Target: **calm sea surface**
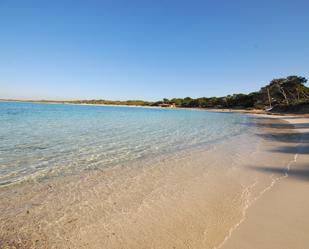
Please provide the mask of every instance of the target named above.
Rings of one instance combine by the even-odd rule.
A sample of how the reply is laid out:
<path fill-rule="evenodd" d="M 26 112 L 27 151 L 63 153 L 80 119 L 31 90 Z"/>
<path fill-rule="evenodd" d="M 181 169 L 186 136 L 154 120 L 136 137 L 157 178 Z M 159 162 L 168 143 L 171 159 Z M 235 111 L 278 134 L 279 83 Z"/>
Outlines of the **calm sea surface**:
<path fill-rule="evenodd" d="M 242 115 L 215 113 L 200 111 L 122 107 L 94 106 L 64 105 L 21 103 L 1 103 L 0 104 L 0 186 L 31 179 L 34 180 L 51 176 L 76 173 L 81 171 L 102 168 L 134 161 L 132 160 L 155 158 L 191 149 L 210 145 L 241 133 L 251 128 L 243 125 L 249 117 Z"/>

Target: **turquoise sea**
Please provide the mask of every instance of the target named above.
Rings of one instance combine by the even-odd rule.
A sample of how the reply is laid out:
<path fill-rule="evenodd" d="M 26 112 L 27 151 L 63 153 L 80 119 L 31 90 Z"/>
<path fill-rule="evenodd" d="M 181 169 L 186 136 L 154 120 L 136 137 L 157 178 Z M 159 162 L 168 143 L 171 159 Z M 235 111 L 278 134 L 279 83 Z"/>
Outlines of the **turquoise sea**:
<path fill-rule="evenodd" d="M 72 105 L 23 103 L 17 102 L 1 102 L 0 107 L 0 182 L 2 186 L 27 180 L 38 180 L 42 178 L 67 174 L 75 174 L 85 170 L 100 169 L 143 159 L 156 159 L 165 155 L 169 155 L 196 148 L 206 147 L 239 134 L 251 128 L 244 125 L 250 117 L 243 115 L 238 115 L 226 113 L 213 113 L 204 111 L 127 107 Z"/>

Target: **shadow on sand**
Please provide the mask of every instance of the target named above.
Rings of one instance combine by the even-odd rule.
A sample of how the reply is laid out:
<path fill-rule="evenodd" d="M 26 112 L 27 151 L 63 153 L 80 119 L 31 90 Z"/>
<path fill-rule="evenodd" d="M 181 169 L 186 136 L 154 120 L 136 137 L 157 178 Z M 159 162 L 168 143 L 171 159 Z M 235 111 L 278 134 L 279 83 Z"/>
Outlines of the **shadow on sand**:
<path fill-rule="evenodd" d="M 302 137 L 307 137 L 303 135 L 309 135 L 309 133 L 301 134 L 297 132 L 286 132 L 282 133 L 272 132 L 267 132 L 269 133 L 265 133 L 257 134 L 258 136 L 263 138 L 263 139 L 280 142 L 289 143 L 296 143 L 300 142 Z M 307 143 L 309 141 L 305 141 L 309 139 L 304 139 L 303 138 L 302 143 L 306 142 Z"/>
<path fill-rule="evenodd" d="M 259 117 L 257 118 L 251 118 L 251 121 L 245 122 L 240 123 L 240 124 L 248 126 L 253 126 L 261 128 L 281 129 L 293 129 L 294 127 L 295 126 L 285 121 L 280 120 L 278 123 L 278 120 L 265 117 Z M 296 125 L 297 130 L 298 129 L 309 129 L 309 123 L 300 123 Z M 289 117 L 289 119 L 299 119 L 299 117 Z"/>
<path fill-rule="evenodd" d="M 272 174 L 283 175 L 286 173 L 290 176 L 289 177 L 295 178 L 299 180 L 309 181 L 309 168 L 293 169 L 288 170 L 285 168 L 267 167 L 249 167 L 252 169 L 261 172 L 268 173 Z M 309 167 L 309 165 L 305 165 L 307 166 L 302 166 L 305 167 Z"/>
<path fill-rule="evenodd" d="M 309 144 L 301 144 L 297 146 L 281 146 L 275 149 L 271 150 L 273 152 L 280 153 L 301 154 L 305 154 L 309 155 Z M 308 164 L 309 166 L 309 161 Z"/>
<path fill-rule="evenodd" d="M 309 155 L 309 132 L 304 132 L 300 133 L 294 130 L 292 125 L 287 123 L 278 123 L 258 122 L 255 124 L 259 127 L 266 128 L 265 133 L 257 134 L 259 136 L 264 139 L 271 141 L 277 141 L 283 143 L 287 145 L 279 146 L 270 151 L 276 153 L 285 153 L 295 155 L 295 154 L 304 155 Z M 291 177 L 300 180 L 309 181 L 309 160 L 307 165 L 297 165 L 297 169 L 292 167 L 289 171 L 287 168 L 277 167 L 261 167 L 255 166 L 249 168 L 257 171 L 272 174 L 283 175 L 286 173 Z M 304 129 L 309 128 L 309 123 L 303 123 L 301 124 L 297 124 L 296 127 L 298 129 Z"/>

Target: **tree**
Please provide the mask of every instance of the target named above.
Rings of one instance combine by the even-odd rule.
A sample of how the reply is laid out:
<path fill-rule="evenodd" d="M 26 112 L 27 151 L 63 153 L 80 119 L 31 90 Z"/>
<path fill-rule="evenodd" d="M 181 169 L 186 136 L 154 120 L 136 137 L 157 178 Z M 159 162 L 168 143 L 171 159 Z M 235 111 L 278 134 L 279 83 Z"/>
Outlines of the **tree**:
<path fill-rule="evenodd" d="M 163 103 L 169 103 L 169 99 L 165 98 L 163 98 Z"/>
<path fill-rule="evenodd" d="M 286 88 L 287 93 L 288 93 L 294 102 L 300 102 L 302 98 L 303 99 L 308 99 L 308 95 L 306 93 L 304 84 L 308 81 L 307 80 L 305 77 L 293 76 L 288 76 L 283 84 L 284 88 Z"/>
<path fill-rule="evenodd" d="M 288 105 L 292 102 L 299 102 L 303 99 L 308 99 L 308 95 L 306 93 L 306 89 L 307 89 L 304 85 L 307 81 L 307 79 L 303 77 L 295 76 L 289 76 L 285 78 L 273 79 L 268 85 L 261 89 L 261 91 L 268 94 L 268 98 L 270 99 L 274 98 L 276 102 L 280 103 L 284 102 L 287 106 Z"/>

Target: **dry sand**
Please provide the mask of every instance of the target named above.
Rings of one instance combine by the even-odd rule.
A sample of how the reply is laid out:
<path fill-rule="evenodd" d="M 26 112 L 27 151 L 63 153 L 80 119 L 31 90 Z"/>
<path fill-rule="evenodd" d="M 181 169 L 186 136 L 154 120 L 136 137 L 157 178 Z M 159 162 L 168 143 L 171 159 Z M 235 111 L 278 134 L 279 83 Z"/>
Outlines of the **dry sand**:
<path fill-rule="evenodd" d="M 294 159 L 286 168 L 282 167 L 265 167 L 258 169 L 266 174 L 271 174 L 279 178 L 272 188 L 267 191 L 249 208 L 243 221 L 232 233 L 222 245 L 220 248 L 225 249 L 269 249 L 304 249 L 309 248 L 309 200 L 308 196 L 309 192 L 309 118 L 281 116 L 277 116 L 295 126 L 295 132 L 301 133 L 302 137 L 299 144 L 291 142 L 290 144 L 276 149 L 281 152 L 294 155 Z M 283 135 L 277 139 L 285 139 Z"/>

